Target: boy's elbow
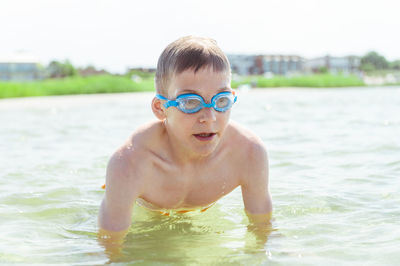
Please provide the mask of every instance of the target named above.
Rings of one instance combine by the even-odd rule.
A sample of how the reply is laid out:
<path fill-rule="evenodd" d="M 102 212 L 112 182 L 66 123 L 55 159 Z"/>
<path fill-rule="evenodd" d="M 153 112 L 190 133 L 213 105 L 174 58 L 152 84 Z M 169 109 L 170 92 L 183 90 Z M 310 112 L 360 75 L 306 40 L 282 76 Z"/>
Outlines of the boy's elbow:
<path fill-rule="evenodd" d="M 107 220 L 107 216 L 105 204 L 105 199 L 103 199 L 99 209 L 98 220 L 98 226 L 100 230 L 109 230 L 110 228 L 109 222 Z"/>
<path fill-rule="evenodd" d="M 110 208 L 107 208 L 106 199 L 103 199 L 103 200 L 100 206 L 98 218 L 98 224 L 99 230 L 103 230 L 113 232 L 119 232 L 124 231 L 128 229 L 130 225 L 130 218 L 124 217 L 110 210 Z"/>

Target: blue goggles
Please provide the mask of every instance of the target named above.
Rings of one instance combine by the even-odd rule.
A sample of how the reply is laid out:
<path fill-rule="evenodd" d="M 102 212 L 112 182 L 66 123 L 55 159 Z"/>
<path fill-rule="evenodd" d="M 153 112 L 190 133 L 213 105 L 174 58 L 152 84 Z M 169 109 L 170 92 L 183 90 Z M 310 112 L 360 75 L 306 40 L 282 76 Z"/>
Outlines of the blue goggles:
<path fill-rule="evenodd" d="M 194 94 L 184 94 L 177 96 L 176 100 L 170 100 L 159 94 L 155 95 L 159 99 L 168 101 L 164 105 L 165 108 L 173 107 L 177 107 L 181 111 L 185 113 L 195 113 L 206 107 L 209 108 L 213 108 L 219 112 L 224 112 L 230 109 L 236 101 L 237 97 L 231 92 L 220 92 L 212 97 L 210 104 L 205 103 L 204 99 L 200 95 Z"/>

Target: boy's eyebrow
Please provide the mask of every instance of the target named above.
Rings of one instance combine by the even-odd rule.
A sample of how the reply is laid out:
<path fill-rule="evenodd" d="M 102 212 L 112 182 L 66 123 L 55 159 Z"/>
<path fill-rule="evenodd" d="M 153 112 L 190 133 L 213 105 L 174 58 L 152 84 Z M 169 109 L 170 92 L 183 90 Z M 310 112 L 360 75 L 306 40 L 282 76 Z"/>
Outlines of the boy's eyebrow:
<path fill-rule="evenodd" d="M 183 94 L 190 93 L 197 94 L 197 91 L 190 89 L 186 89 L 181 91 L 178 93 Z M 224 91 L 231 89 L 228 87 L 223 87 L 219 89 L 218 88 L 218 93 Z"/>
<path fill-rule="evenodd" d="M 218 92 L 221 92 L 226 90 L 230 90 L 232 88 L 228 87 L 223 87 L 219 89 Z"/>

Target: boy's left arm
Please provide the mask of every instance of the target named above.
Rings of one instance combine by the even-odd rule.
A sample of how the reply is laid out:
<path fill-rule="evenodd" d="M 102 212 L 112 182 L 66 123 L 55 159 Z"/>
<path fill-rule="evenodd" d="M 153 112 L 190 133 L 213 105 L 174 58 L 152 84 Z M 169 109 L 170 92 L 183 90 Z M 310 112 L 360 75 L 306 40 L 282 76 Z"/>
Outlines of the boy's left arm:
<path fill-rule="evenodd" d="M 269 190 L 268 181 L 269 183 L 268 159 L 266 150 L 262 144 L 257 143 L 253 143 L 251 148 L 247 155 L 246 170 L 242 177 L 241 187 L 242 191 L 242 195 L 246 212 L 249 217 L 252 221 L 257 223 L 270 218 L 272 211 L 272 202 Z"/>

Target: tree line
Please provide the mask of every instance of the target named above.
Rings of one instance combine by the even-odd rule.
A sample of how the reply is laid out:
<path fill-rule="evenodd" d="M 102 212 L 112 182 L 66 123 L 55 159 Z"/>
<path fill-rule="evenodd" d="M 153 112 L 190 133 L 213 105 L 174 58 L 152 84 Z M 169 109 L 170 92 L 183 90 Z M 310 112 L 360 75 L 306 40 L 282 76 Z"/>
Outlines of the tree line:
<path fill-rule="evenodd" d="M 79 75 L 82 76 L 86 76 L 100 74 L 110 74 L 104 70 L 99 70 L 92 66 L 88 66 L 84 68 L 77 68 L 72 65 L 68 59 L 62 62 L 54 60 L 47 65 L 46 70 L 47 76 L 51 78 L 60 78 Z M 371 72 L 378 70 L 400 70 L 400 60 L 396 60 L 391 62 L 386 59 L 385 57 L 374 51 L 372 51 L 361 57 L 360 66 L 360 71 Z M 140 76 L 145 75 L 145 77 L 152 74 L 139 71 L 130 71 L 125 75 L 130 75 L 134 74 Z"/>
<path fill-rule="evenodd" d="M 62 62 L 60 61 L 52 60 L 45 69 L 46 75 L 50 78 L 59 78 L 75 76 L 79 75 L 80 76 L 87 76 L 99 74 L 109 74 L 108 72 L 102 69 L 100 70 L 91 65 L 88 66 L 83 68 L 77 68 L 72 65 L 69 60 L 66 60 Z"/>
<path fill-rule="evenodd" d="M 396 60 L 391 62 L 389 61 L 383 56 L 374 51 L 372 51 L 361 57 L 360 68 L 360 70 L 367 72 L 371 72 L 377 70 L 400 70 L 400 60 Z"/>

